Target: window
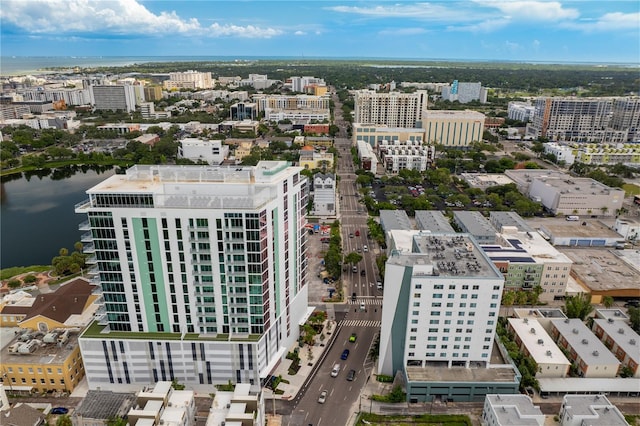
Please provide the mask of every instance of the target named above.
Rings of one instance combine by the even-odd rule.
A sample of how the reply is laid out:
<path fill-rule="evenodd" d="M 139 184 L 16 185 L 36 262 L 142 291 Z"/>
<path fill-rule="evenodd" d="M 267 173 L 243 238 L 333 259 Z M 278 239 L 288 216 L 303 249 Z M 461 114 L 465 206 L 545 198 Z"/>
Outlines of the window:
<path fill-rule="evenodd" d="M 416 316 L 419 315 L 419 311 L 412 311 L 412 315 Z"/>
<path fill-rule="evenodd" d="M 442 298 L 442 294 L 433 294 L 433 298 L 435 299 L 439 299 Z"/>
<path fill-rule="evenodd" d="M 413 297 L 415 298 L 419 298 L 421 297 L 421 293 L 414 293 Z"/>
<path fill-rule="evenodd" d="M 413 302 L 413 307 L 420 307 L 420 302 Z"/>

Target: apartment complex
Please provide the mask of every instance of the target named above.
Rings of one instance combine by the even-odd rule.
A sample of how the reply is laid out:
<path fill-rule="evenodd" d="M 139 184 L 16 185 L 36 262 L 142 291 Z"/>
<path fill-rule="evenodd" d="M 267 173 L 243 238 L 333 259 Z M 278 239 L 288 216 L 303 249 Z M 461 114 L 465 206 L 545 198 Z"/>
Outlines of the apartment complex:
<path fill-rule="evenodd" d="M 482 87 L 481 82 L 460 82 L 455 79 L 451 85 L 443 86 L 441 90 L 442 99 L 452 102 L 467 103 L 473 101 L 478 101 L 481 103 L 487 103 L 487 89 Z"/>
<path fill-rule="evenodd" d="M 424 145 L 420 142 L 416 141 L 409 141 L 401 142 L 397 140 L 393 141 L 382 140 L 377 144 L 378 156 L 386 172 L 395 174 L 402 170 L 410 170 L 425 171 L 433 164 L 435 156 L 435 147 L 432 145 Z"/>
<path fill-rule="evenodd" d="M 508 103 L 508 118 L 512 120 L 517 120 L 523 122 L 529 122 L 536 108 L 529 102 L 524 102 L 512 101 Z"/>
<path fill-rule="evenodd" d="M 192 70 L 184 72 L 173 72 L 169 73 L 169 80 L 165 80 L 163 83 L 163 87 L 168 90 L 177 89 L 211 89 L 214 87 L 215 81 L 212 77 L 210 72 L 200 72 Z"/>
<path fill-rule="evenodd" d="M 100 110 L 110 110 L 114 111 L 119 110 L 126 112 L 131 112 L 135 111 L 138 100 L 138 96 L 135 92 L 143 87 L 126 84 L 124 85 L 99 85 L 91 86 L 91 91 L 95 109 Z"/>
<path fill-rule="evenodd" d="M 614 354 L 624 367 L 628 367 L 636 378 L 640 377 L 640 336 L 627 324 L 623 321 L 614 320 L 613 318 L 604 319 L 595 318 L 592 329 L 595 334 L 611 351 Z"/>
<path fill-rule="evenodd" d="M 310 91 L 314 91 L 318 88 L 323 87 L 326 94 L 326 85 L 325 81 L 321 78 L 317 78 L 312 76 L 292 76 L 285 81 L 284 86 L 290 88 L 291 91 L 296 92 L 302 92 L 307 93 Z"/>
<path fill-rule="evenodd" d="M 551 335 L 560 347 L 564 349 L 575 366 L 580 377 L 591 378 L 612 378 L 616 377 L 621 363 L 579 318 L 551 320 Z"/>
<path fill-rule="evenodd" d="M 425 140 L 433 144 L 440 144 L 446 147 L 455 147 L 463 149 L 471 145 L 472 142 L 481 142 L 484 129 L 485 115 L 475 111 L 468 110 L 462 111 L 434 110 L 430 110 L 426 113 L 422 126 L 425 130 Z"/>
<path fill-rule="evenodd" d="M 638 140 L 638 123 L 640 123 L 640 98 L 602 98 L 545 97 L 535 99 L 535 110 L 530 124 L 527 129 L 527 133 L 534 137 L 544 137 L 554 140 L 558 140 L 582 142 L 596 142 L 621 143 L 634 141 Z"/>
<path fill-rule="evenodd" d="M 389 255 L 385 269 L 385 287 L 380 338 L 380 357 L 378 363 L 378 372 L 392 376 L 399 372 L 404 375 L 407 386 L 408 400 L 427 401 L 442 397 L 457 400 L 475 400 L 489 393 L 515 393 L 518 381 L 504 368 L 489 369 L 504 279 L 473 238 L 467 234 L 440 234 L 416 231 L 390 230 L 389 235 Z"/>
<path fill-rule="evenodd" d="M 158 381 L 152 387 L 144 388 L 136 394 L 136 405 L 130 409 L 126 416 L 129 425 L 134 426 L 158 426 L 162 425 L 183 426 L 191 426 L 195 425 L 195 418 L 196 410 L 195 405 L 194 392 L 190 390 L 174 390 L 170 381 Z"/>
<path fill-rule="evenodd" d="M 271 121 L 279 121 L 288 119 L 292 121 L 307 120 L 315 120 L 322 121 L 330 119 L 330 113 L 329 106 L 330 100 L 329 96 L 318 96 L 302 94 L 298 95 L 257 95 L 252 98 L 256 104 L 258 112 L 264 115 L 264 119 Z"/>
<path fill-rule="evenodd" d="M 353 141 L 356 146 L 359 140 L 367 143 L 374 148 L 383 141 L 393 142 L 397 141 L 402 144 L 409 143 L 417 143 L 421 145 L 426 141 L 424 128 L 397 128 L 377 125 L 373 124 L 357 123 L 353 123 L 352 135 Z"/>
<path fill-rule="evenodd" d="M 428 93 L 423 90 L 419 90 L 414 93 L 388 92 L 380 93 L 370 90 L 359 90 L 354 93 L 355 112 L 354 123 L 369 123 L 377 125 L 385 125 L 389 127 L 411 128 L 418 127 L 420 122 L 424 119 L 424 115 L 427 110 Z"/>
<path fill-rule="evenodd" d="M 529 356 L 537 363 L 538 369 L 535 378 L 562 378 L 567 377 L 571 363 L 563 353 L 540 323 L 535 319 L 526 317 L 524 318 L 508 318 L 508 329 L 515 334 L 515 342 L 525 356 Z"/>
<path fill-rule="evenodd" d="M 91 389 L 136 389 L 140 384 L 175 379 L 194 388 L 209 388 L 214 383 L 248 383 L 256 388 L 299 336 L 298 326 L 308 314 L 307 299 L 305 214 L 308 201 L 307 179 L 299 174 L 302 169 L 281 161 L 263 161 L 252 167 L 167 166 L 134 166 L 124 175 L 114 175 L 87 191 L 89 199 L 76 205 L 76 212 L 88 215 L 88 221 L 80 227 L 87 232 L 82 236 L 94 282 L 100 284 L 104 297 L 104 312 L 82 335 L 80 342 Z"/>
<path fill-rule="evenodd" d="M 522 231 L 512 226 L 503 226 L 495 236 L 495 244 L 482 246 L 483 250 L 505 277 L 505 290 L 519 290 L 532 291 L 539 286 L 542 290 L 539 296 L 541 301 L 549 302 L 564 297 L 569 279 L 572 262 L 566 255 L 558 251 L 537 232 L 533 231 Z"/>

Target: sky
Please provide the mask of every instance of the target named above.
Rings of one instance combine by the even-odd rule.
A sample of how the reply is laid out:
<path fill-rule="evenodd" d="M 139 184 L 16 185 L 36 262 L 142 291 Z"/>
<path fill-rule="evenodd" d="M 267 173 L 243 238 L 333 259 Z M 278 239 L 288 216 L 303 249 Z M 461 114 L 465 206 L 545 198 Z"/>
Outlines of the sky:
<path fill-rule="evenodd" d="M 425 2 L 394 1 L 272 0 L 233 1 L 211 0 L 2 0 L 0 11 L 0 53 L 4 56 L 233 56 L 365 58 L 483 60 L 627 63 L 640 64 L 640 2 L 636 0 L 547 1 L 543 0 L 444 0 Z"/>

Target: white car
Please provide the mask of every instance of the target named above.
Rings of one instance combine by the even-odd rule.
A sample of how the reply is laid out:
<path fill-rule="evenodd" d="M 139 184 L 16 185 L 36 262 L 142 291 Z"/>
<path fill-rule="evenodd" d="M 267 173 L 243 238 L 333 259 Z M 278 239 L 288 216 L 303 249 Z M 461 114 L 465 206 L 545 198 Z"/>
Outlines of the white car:
<path fill-rule="evenodd" d="M 363 252 L 366 253 L 368 252 L 368 247 L 369 246 L 365 245 L 363 247 Z"/>
<path fill-rule="evenodd" d="M 320 395 L 318 399 L 318 403 L 324 404 L 325 403 L 327 398 L 328 392 L 327 390 L 323 390 Z"/>

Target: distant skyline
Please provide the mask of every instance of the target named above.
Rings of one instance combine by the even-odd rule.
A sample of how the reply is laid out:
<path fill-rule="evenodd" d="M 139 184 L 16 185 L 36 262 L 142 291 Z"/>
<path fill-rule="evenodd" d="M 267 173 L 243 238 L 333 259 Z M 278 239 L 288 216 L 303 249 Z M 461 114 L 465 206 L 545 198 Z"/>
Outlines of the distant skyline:
<path fill-rule="evenodd" d="M 2 0 L 0 11 L 0 47 L 3 56 L 251 56 L 409 58 L 422 59 L 536 61 L 545 62 L 611 62 L 640 63 L 640 4 L 637 0 L 621 1 L 586 1 L 486 0 L 414 2 L 402 1 L 281 1 L 259 0 L 244 1 L 72 0 Z"/>

